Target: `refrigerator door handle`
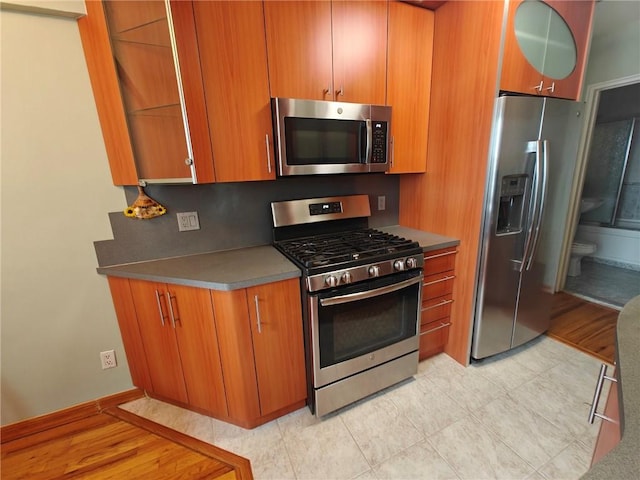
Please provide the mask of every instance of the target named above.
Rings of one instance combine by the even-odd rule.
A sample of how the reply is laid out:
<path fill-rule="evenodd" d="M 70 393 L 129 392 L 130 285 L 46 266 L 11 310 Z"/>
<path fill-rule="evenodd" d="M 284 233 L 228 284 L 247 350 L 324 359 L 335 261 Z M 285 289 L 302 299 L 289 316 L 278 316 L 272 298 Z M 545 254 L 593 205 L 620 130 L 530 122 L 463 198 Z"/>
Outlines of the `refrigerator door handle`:
<path fill-rule="evenodd" d="M 529 141 L 527 147 L 527 153 L 535 153 L 534 173 L 532 182 L 530 202 L 528 210 L 528 219 L 527 232 L 522 255 L 522 259 L 519 265 L 519 273 L 528 268 L 530 258 L 532 257 L 531 252 L 532 250 L 538 211 L 540 200 L 540 190 L 543 156 L 543 146 L 542 141 Z"/>
<path fill-rule="evenodd" d="M 537 141 L 537 157 L 536 162 L 537 174 L 537 186 L 539 193 L 536 205 L 536 212 L 534 216 L 533 234 L 526 264 L 526 270 L 530 269 L 534 259 L 540 234 L 540 228 L 542 223 L 542 219 L 546 202 L 548 179 L 548 166 L 549 162 L 548 155 L 548 140 Z M 539 154 L 542 150 L 542 155 Z"/>

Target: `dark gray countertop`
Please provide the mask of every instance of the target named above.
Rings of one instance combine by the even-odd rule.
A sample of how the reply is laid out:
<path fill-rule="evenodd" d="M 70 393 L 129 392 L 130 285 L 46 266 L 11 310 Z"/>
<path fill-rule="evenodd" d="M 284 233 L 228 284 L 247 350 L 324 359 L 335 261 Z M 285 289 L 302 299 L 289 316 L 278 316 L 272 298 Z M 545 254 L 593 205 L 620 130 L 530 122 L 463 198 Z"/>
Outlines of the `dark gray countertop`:
<path fill-rule="evenodd" d="M 298 277 L 302 274 L 296 266 L 271 245 L 261 246 L 183 256 L 97 268 L 98 273 L 112 276 L 176 284 L 218 290 L 233 290 Z M 460 241 L 448 237 L 399 226 L 379 227 L 380 230 L 414 240 L 419 242 L 424 251 L 458 245 Z"/>
<path fill-rule="evenodd" d="M 640 326 L 640 295 L 627 303 L 618 317 L 617 334 L 616 365 L 620 398 L 620 408 L 622 439 L 616 447 L 589 470 L 582 478 L 589 479 L 623 480 L 640 478 Z"/>
<path fill-rule="evenodd" d="M 270 245 L 192 255 L 98 268 L 98 273 L 106 275 L 167 283 L 218 290 L 233 290 L 298 277 L 302 274 L 297 267 Z"/>

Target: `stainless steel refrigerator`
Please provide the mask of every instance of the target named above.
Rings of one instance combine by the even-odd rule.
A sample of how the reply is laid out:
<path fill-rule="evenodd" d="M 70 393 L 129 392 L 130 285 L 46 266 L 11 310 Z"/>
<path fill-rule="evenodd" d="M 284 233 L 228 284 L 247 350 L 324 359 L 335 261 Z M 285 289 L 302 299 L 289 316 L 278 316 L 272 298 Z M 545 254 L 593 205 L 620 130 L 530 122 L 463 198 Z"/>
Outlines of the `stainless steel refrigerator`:
<path fill-rule="evenodd" d="M 549 327 L 551 294 L 554 290 L 573 177 L 581 123 L 579 116 L 581 104 L 567 100 L 524 96 L 503 96 L 496 99 L 489 159 L 482 230 L 471 357 L 481 359 L 519 346 L 543 334 Z"/>

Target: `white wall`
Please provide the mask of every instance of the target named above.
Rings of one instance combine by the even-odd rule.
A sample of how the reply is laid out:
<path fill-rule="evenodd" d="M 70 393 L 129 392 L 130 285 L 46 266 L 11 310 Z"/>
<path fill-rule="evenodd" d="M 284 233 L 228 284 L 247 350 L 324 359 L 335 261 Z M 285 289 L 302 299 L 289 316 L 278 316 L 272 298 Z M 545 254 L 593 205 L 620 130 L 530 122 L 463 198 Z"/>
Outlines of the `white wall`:
<path fill-rule="evenodd" d="M 638 25 L 640 18 L 640 3 L 636 0 L 607 0 L 596 3 L 594 19 L 594 31 L 598 33 L 592 40 L 585 79 L 583 93 L 585 93 L 589 85 L 621 78 L 640 73 L 640 29 Z"/>
<path fill-rule="evenodd" d="M 106 280 L 97 274 L 93 240 L 111 238 L 107 212 L 121 210 L 127 205 L 122 190 L 112 185 L 76 21 L 69 19 L 2 11 L 0 15 L 1 39 L 1 129 L 1 283 L 1 424 L 11 423 L 132 388 Z M 115 348 L 119 364 L 114 370 L 100 370 L 99 351 Z"/>

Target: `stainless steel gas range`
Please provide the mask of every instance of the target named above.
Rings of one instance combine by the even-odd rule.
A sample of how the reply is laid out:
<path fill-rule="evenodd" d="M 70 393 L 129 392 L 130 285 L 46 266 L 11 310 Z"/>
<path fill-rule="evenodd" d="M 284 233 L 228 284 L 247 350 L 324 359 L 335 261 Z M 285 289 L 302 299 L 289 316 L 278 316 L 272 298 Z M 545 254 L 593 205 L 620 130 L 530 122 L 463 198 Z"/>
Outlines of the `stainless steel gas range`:
<path fill-rule="evenodd" d="M 367 194 L 275 202 L 271 204 L 274 228 L 274 246 L 301 268 L 303 316 L 308 385 L 308 401 L 312 412 L 321 416 L 412 376 L 417 372 L 423 255 L 419 243 L 367 227 L 371 213 Z"/>

